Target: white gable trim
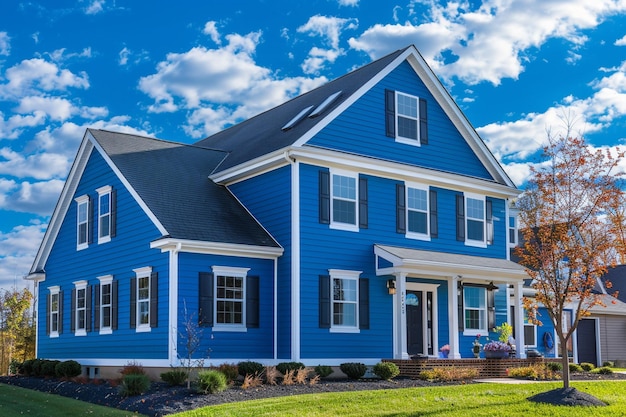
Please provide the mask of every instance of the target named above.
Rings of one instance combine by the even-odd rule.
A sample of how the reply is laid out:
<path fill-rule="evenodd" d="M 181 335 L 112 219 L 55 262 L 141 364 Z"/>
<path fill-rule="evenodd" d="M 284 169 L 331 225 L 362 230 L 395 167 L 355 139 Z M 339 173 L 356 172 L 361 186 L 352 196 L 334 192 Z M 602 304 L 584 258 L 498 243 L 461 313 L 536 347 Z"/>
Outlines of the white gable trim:
<path fill-rule="evenodd" d="M 275 259 L 279 257 L 283 254 L 283 248 L 269 247 L 249 245 L 189 240 L 169 238 L 162 238 L 150 243 L 150 247 L 159 249 L 163 252 L 175 250 L 180 252 L 221 255 L 262 259 Z"/>

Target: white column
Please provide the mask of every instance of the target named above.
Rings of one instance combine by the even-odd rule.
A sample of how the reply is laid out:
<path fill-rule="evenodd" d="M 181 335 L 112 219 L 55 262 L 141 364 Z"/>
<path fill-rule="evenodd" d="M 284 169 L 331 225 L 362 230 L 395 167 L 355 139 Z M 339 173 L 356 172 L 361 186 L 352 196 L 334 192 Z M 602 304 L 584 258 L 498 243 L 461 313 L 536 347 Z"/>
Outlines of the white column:
<path fill-rule="evenodd" d="M 515 319 L 515 328 L 517 328 L 515 341 L 516 345 L 516 350 L 518 358 L 525 359 L 526 357 L 525 347 L 524 330 L 524 311 L 522 302 L 523 290 L 523 281 L 518 283 L 514 284 L 514 297 Z"/>
<path fill-rule="evenodd" d="M 407 351 L 407 333 L 406 302 L 406 274 L 402 273 L 396 276 L 396 287 L 397 292 L 394 301 L 394 311 L 397 315 L 397 320 L 394 321 L 396 346 L 395 352 L 398 359 L 410 359 L 409 355 Z"/>
<path fill-rule="evenodd" d="M 455 276 L 450 279 L 448 289 L 449 322 L 449 342 L 451 350 L 448 357 L 452 359 L 457 359 L 461 358 L 459 347 L 459 335 L 458 328 L 459 330 L 458 313 L 458 292 L 459 276 Z"/>

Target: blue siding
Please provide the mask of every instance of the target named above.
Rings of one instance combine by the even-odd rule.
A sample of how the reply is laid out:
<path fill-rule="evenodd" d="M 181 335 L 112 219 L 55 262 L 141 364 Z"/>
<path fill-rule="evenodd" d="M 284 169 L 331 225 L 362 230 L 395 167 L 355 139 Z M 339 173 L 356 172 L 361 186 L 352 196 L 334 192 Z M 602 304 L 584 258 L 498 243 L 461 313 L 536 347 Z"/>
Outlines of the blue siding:
<path fill-rule="evenodd" d="M 97 188 L 107 185 L 113 186 L 117 191 L 117 235 L 110 242 L 98 245 L 96 239 L 86 250 L 76 251 L 76 205 L 73 201 L 63 222 L 46 264 L 46 280 L 39 285 L 38 335 L 39 345 L 38 355 L 42 358 L 75 359 L 82 358 L 167 359 L 168 335 L 168 256 L 150 248 L 148 243 L 161 235 L 98 153 L 94 151 L 91 155 L 74 197 L 88 194 L 97 202 Z M 75 336 L 70 330 L 71 291 L 75 281 L 87 280 L 90 285 L 99 283 L 97 276 L 110 275 L 119 281 L 118 316 L 118 329 L 109 335 L 101 335 L 93 331 L 84 336 Z M 158 327 L 146 333 L 138 333 L 130 327 L 130 279 L 136 276 L 132 269 L 150 266 L 158 273 L 159 306 L 158 313 Z M 63 306 L 63 332 L 57 339 L 46 336 L 46 298 L 49 293 L 48 286 L 59 285 L 64 293 Z"/>
<path fill-rule="evenodd" d="M 312 145 L 418 166 L 491 180 L 492 178 L 423 83 L 408 63 L 404 62 L 378 83 L 335 119 L 312 139 L 308 143 Z M 428 104 L 428 122 L 429 144 L 419 147 L 395 142 L 394 138 L 387 137 L 385 133 L 385 89 L 395 90 L 426 99 Z"/>
<path fill-rule="evenodd" d="M 187 317 L 197 321 L 199 308 L 198 301 L 199 272 L 211 272 L 211 266 L 219 266 L 249 268 L 248 276 L 258 276 L 260 281 L 259 292 L 260 309 L 259 328 L 248 328 L 246 332 L 226 332 L 212 331 L 211 327 L 198 327 L 201 337 L 201 344 L 194 354 L 194 358 L 204 358 L 209 357 L 213 360 L 242 358 L 249 359 L 272 359 L 274 355 L 273 343 L 274 339 L 273 311 L 274 297 L 273 291 L 274 261 L 235 257 L 181 253 L 179 259 L 178 329 L 184 329 L 185 317 L 185 306 L 187 310 Z M 184 332 L 179 331 L 178 342 L 178 353 L 181 358 L 186 358 L 186 337 Z"/>

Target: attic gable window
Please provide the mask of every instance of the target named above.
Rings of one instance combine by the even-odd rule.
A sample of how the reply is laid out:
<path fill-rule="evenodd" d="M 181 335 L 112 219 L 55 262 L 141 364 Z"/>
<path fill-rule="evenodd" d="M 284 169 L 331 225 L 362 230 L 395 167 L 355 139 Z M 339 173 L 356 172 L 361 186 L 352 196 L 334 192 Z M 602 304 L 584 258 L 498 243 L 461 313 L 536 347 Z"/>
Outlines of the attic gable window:
<path fill-rule="evenodd" d="M 91 206 L 91 200 L 88 195 L 84 195 L 75 199 L 77 206 L 77 250 L 81 250 L 87 248 L 91 240 L 90 213 L 92 209 Z"/>
<path fill-rule="evenodd" d="M 386 132 L 387 136 L 395 138 L 396 142 L 412 145 L 420 146 L 428 143 L 427 103 L 425 99 L 397 91 L 387 90 L 385 92 L 386 120 Z"/>

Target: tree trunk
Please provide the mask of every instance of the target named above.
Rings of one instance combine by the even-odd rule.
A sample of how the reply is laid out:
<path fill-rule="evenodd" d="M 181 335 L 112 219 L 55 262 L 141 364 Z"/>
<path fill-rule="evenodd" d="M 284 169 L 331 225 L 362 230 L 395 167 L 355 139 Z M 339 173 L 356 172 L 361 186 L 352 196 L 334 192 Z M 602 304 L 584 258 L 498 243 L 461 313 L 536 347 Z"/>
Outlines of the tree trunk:
<path fill-rule="evenodd" d="M 567 389 L 570 385 L 569 359 L 568 354 L 566 341 L 561 340 L 560 346 L 562 362 L 562 368 L 563 388 Z"/>

